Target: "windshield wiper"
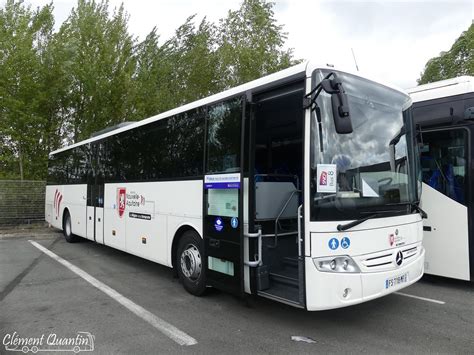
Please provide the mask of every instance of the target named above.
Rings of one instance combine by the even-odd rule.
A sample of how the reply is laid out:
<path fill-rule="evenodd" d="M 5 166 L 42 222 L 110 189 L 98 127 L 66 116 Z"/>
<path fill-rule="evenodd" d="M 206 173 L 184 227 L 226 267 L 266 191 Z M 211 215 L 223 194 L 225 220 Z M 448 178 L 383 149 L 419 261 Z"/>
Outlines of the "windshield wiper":
<path fill-rule="evenodd" d="M 409 204 L 413 209 L 420 213 L 422 219 L 427 219 L 428 217 L 427 213 L 422 209 L 421 208 L 417 203 L 413 202 Z"/>
<path fill-rule="evenodd" d="M 427 219 L 428 217 L 427 213 L 419 206 L 419 201 L 417 202 L 413 202 L 395 203 L 386 204 L 389 206 L 400 205 L 404 205 L 408 204 L 411 208 L 411 213 L 412 213 L 414 209 L 416 212 L 420 213 L 420 214 L 423 219 Z"/>
<path fill-rule="evenodd" d="M 344 231 L 351 228 L 356 226 L 370 219 L 376 218 L 381 216 L 381 214 L 379 213 L 376 213 L 372 214 L 354 221 L 346 224 L 341 224 L 337 225 L 337 230 L 340 231 Z"/>

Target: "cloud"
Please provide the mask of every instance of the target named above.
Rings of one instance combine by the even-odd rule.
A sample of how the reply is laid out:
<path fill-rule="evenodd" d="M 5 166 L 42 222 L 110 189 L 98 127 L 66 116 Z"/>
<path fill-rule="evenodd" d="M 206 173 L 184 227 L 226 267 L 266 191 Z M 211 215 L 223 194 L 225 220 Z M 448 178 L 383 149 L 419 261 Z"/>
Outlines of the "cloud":
<path fill-rule="evenodd" d="M 471 25 L 474 14 L 474 3 L 469 0 L 440 1 L 436 0 L 426 1 L 415 0 L 411 1 L 394 0 L 390 1 L 292 0 L 276 0 L 274 9 L 276 18 L 288 34 L 287 46 L 294 48 L 294 53 L 297 58 L 310 59 L 323 63 L 331 63 L 343 68 L 355 69 L 351 48 L 353 48 L 361 72 L 383 81 L 395 84 L 403 88 L 414 87 L 426 62 L 443 51 L 449 50 L 454 41 Z M 142 39 L 156 26 L 162 42 L 173 36 L 175 29 L 186 21 L 190 15 L 197 14 L 196 23 L 206 16 L 211 21 L 216 22 L 221 18 L 225 17 L 229 9 L 237 9 L 242 0 L 203 0 L 199 1 L 185 0 L 162 0 L 158 1 L 138 0 L 108 0 L 111 8 L 118 7 L 123 1 L 126 11 L 130 14 L 129 29 L 137 38 Z M 68 17 L 71 9 L 78 2 L 69 0 L 54 0 L 56 28 Z M 33 7 L 43 6 L 52 0 L 28 0 Z M 0 6 L 5 5 L 5 0 L 0 0 Z"/>
<path fill-rule="evenodd" d="M 416 81 L 426 62 L 431 58 L 438 55 L 440 51 L 448 50 L 455 40 L 471 24 L 474 4 L 469 1 L 386 1 L 317 1 L 311 2 L 293 1 L 285 12 L 279 14 L 279 21 L 286 24 L 285 29 L 289 32 L 288 45 L 294 48 L 296 57 L 315 59 L 324 63 L 328 62 L 344 68 L 355 69 L 351 51 L 353 47 L 361 71 L 381 80 L 406 88 L 416 85 Z"/>

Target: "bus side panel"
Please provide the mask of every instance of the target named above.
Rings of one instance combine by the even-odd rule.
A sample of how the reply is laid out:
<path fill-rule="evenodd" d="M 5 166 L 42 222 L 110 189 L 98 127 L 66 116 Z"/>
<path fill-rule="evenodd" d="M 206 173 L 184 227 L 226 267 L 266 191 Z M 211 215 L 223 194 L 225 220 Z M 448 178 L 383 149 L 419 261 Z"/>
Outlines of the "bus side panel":
<path fill-rule="evenodd" d="M 182 181 L 116 184 L 106 184 L 105 191 L 104 219 L 105 223 L 104 232 L 104 240 L 105 244 L 128 252 L 135 255 L 170 266 L 171 262 L 170 257 L 173 238 L 178 228 L 183 225 L 199 226 L 198 233 L 200 229 L 202 208 L 202 180 L 196 181 Z"/>
<path fill-rule="evenodd" d="M 126 197 L 126 191 L 125 184 L 105 184 L 104 189 L 104 225 L 103 238 L 104 244 L 120 250 L 126 251 L 126 225 L 127 221 L 125 213 L 125 210 L 121 211 L 118 207 L 118 203 L 117 196 L 121 191 L 125 191 L 125 199 Z"/>
<path fill-rule="evenodd" d="M 45 220 L 52 226 L 57 228 L 57 225 L 55 217 L 54 203 L 55 191 L 57 187 L 58 186 L 56 186 L 50 185 L 46 186 L 45 201 Z"/>
<path fill-rule="evenodd" d="M 62 227 L 62 215 L 66 207 L 69 211 L 71 218 L 72 233 L 81 237 L 86 237 L 86 229 L 87 225 L 86 216 L 86 207 L 87 185 L 83 184 L 78 185 L 66 185 L 62 186 L 62 200 L 60 195 L 59 199 L 61 202 L 61 206 L 59 207 L 61 211 L 61 229 Z"/>
<path fill-rule="evenodd" d="M 46 187 L 45 206 L 45 220 L 55 228 L 62 229 L 62 222 L 64 210 L 67 208 L 71 216 L 72 228 L 72 232 L 77 235 L 82 237 L 86 237 L 86 199 L 87 185 L 79 185 L 49 185 Z"/>
<path fill-rule="evenodd" d="M 167 244 L 166 232 L 167 228 L 167 216 L 145 212 L 147 216 L 150 216 L 150 219 L 143 219 L 127 216 L 126 239 L 126 248 L 127 252 L 162 264 L 167 264 L 167 255 L 166 251 L 168 247 Z"/>
<path fill-rule="evenodd" d="M 168 242 L 168 252 L 167 261 L 166 265 L 171 267 L 173 262 L 172 257 L 172 253 L 171 255 L 172 249 L 173 241 L 177 231 L 182 227 L 185 226 L 195 229 L 202 239 L 203 235 L 202 230 L 202 218 L 196 218 L 176 216 L 168 216 L 168 229 L 167 233 L 168 237 L 167 236 Z"/>

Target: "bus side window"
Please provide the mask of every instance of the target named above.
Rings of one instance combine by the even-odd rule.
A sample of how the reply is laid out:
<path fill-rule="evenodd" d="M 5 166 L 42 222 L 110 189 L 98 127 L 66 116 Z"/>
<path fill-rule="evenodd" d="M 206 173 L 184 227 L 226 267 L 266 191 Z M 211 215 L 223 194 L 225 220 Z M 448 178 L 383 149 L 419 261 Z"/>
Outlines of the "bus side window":
<path fill-rule="evenodd" d="M 240 171 L 240 145 L 241 131 L 242 109 L 242 98 L 238 97 L 224 102 L 213 105 L 208 107 L 207 120 L 207 162 L 206 171 L 209 173 L 216 173 L 223 172 L 228 173 Z"/>
<path fill-rule="evenodd" d="M 423 133 L 424 146 L 421 151 L 421 160 L 423 176 L 423 182 L 459 203 L 466 204 L 466 199 L 465 195 L 466 191 L 465 187 L 467 168 L 467 132 L 463 129 L 450 129 L 447 130 L 427 132 Z"/>

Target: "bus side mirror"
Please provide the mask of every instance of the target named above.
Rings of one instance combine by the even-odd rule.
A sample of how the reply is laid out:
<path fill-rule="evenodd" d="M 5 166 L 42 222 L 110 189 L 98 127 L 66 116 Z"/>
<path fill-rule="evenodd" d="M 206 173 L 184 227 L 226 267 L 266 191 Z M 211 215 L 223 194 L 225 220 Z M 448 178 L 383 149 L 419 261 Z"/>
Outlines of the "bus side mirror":
<path fill-rule="evenodd" d="M 347 95 L 343 92 L 332 95 L 331 99 L 333 111 L 333 115 L 336 132 L 340 134 L 348 134 L 353 132 L 349 108 L 347 100 Z"/>
<path fill-rule="evenodd" d="M 348 134 L 353 132 L 347 96 L 343 88 L 342 83 L 339 79 L 336 74 L 333 74 L 334 79 L 324 79 L 321 83 L 322 88 L 328 93 L 331 94 L 331 98 L 332 106 L 333 116 L 336 132 L 339 134 Z"/>

